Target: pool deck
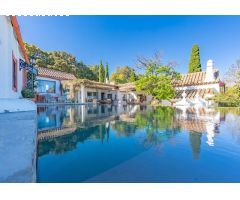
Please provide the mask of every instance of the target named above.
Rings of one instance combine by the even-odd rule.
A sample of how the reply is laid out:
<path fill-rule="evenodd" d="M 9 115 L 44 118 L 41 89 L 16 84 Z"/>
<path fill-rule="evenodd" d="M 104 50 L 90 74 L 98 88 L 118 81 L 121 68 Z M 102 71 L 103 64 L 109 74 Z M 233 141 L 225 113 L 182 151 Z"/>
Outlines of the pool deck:
<path fill-rule="evenodd" d="M 36 111 L 37 109 L 36 104 L 32 101 L 28 99 L 4 99 L 0 98 L 0 113 L 8 113 L 17 112 Z"/>
<path fill-rule="evenodd" d="M 36 141 L 37 131 L 37 116 L 36 111 L 28 111 L 26 112 L 20 112 L 6 113 L 0 114 L 0 163 L 2 163 L 0 166 L 0 182 L 36 182 L 36 159 L 37 145 Z"/>

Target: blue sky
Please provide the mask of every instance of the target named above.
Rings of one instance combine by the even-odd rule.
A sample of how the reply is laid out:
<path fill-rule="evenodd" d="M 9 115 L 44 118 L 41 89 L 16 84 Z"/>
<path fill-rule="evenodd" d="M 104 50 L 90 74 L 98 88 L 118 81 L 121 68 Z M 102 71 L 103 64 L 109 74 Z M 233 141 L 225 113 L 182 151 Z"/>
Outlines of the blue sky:
<path fill-rule="evenodd" d="M 176 70 L 182 73 L 187 72 L 188 64 L 192 45 L 196 43 L 200 46 L 201 61 L 203 70 L 205 69 L 206 63 L 209 58 L 213 59 L 216 65 L 221 71 L 221 76 L 225 73 L 227 68 L 233 64 L 238 59 L 240 59 L 240 16 L 93 16 L 37 17 L 25 17 L 23 16 L 18 18 L 22 34 L 24 41 L 36 45 L 46 51 L 58 50 L 62 51 L 66 51 L 77 57 L 77 59 L 82 61 L 87 64 L 97 64 L 102 60 L 109 63 L 110 73 L 114 71 L 118 66 L 127 66 L 136 67 L 136 60 L 137 56 L 152 56 L 156 51 L 160 51 L 162 55 L 162 62 L 167 64 L 170 60 L 178 63 Z"/>

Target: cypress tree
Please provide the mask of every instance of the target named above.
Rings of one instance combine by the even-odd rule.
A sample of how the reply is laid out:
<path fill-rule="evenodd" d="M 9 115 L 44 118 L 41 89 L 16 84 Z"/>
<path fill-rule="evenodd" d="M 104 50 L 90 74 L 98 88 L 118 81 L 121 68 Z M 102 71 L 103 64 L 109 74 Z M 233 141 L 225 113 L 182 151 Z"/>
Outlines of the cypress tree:
<path fill-rule="evenodd" d="M 107 80 L 109 80 L 109 74 L 108 63 L 106 63 L 105 74 L 105 80 L 104 78 L 105 82 Z"/>
<path fill-rule="evenodd" d="M 100 62 L 99 71 L 99 82 L 104 83 L 104 68 L 102 63 L 102 59 Z"/>
<path fill-rule="evenodd" d="M 193 45 L 191 53 L 191 57 L 190 58 L 188 72 L 190 73 L 194 72 L 198 72 L 202 71 L 201 69 L 200 56 L 199 47 L 196 43 L 195 45 Z"/>
<path fill-rule="evenodd" d="M 136 75 L 134 70 L 133 69 L 130 75 L 129 80 L 131 82 L 137 81 L 136 80 Z"/>

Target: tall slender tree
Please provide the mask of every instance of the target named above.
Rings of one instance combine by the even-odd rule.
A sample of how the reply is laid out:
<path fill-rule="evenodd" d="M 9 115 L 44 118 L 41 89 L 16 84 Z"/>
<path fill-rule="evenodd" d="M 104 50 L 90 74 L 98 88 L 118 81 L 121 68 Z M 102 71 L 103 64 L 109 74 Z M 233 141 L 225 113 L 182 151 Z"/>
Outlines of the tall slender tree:
<path fill-rule="evenodd" d="M 102 63 L 102 59 L 100 62 L 99 71 L 99 82 L 104 83 L 104 68 Z"/>
<path fill-rule="evenodd" d="M 135 71 L 133 69 L 130 75 L 129 81 L 131 82 L 135 82 L 137 78 L 136 75 Z"/>
<path fill-rule="evenodd" d="M 109 72 L 108 63 L 106 63 L 105 74 L 105 79 L 103 80 L 108 81 L 109 81 Z"/>
<path fill-rule="evenodd" d="M 201 69 L 200 56 L 199 47 L 196 43 L 195 45 L 193 45 L 191 53 L 191 57 L 190 58 L 188 72 L 190 73 L 194 72 L 198 72 L 202 71 Z"/>

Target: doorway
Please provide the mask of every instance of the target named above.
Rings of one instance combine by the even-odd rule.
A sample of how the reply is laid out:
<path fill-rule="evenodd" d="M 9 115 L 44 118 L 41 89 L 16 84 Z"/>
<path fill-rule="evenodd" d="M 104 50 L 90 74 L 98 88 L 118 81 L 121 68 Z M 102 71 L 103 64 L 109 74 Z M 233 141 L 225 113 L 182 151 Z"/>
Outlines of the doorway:
<path fill-rule="evenodd" d="M 104 100 L 105 98 L 105 93 L 101 93 L 101 100 Z"/>
<path fill-rule="evenodd" d="M 109 94 L 108 93 L 107 98 L 112 100 L 112 94 Z"/>

